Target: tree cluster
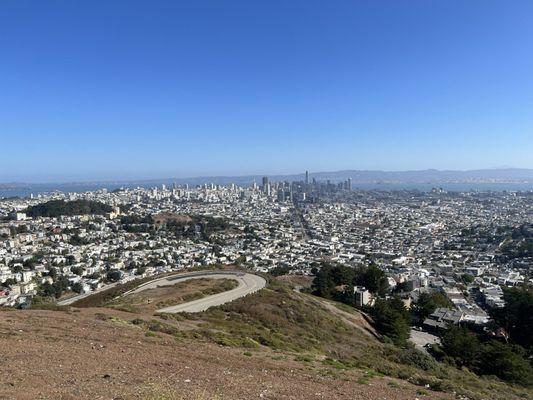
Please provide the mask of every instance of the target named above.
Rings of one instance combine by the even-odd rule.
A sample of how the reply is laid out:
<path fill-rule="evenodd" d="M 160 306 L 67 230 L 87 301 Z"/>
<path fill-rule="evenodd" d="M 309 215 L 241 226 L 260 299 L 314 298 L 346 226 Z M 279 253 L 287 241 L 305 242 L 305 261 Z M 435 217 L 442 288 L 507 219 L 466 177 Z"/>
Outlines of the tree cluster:
<path fill-rule="evenodd" d="M 436 357 L 446 358 L 454 363 L 459 367 L 467 367 L 479 375 L 494 375 L 506 381 L 528 387 L 533 387 L 533 369 L 531 363 L 527 358 L 527 352 L 523 347 L 513 344 L 505 343 L 476 334 L 465 327 L 450 326 L 442 337 L 440 349 L 436 349 Z"/>
<path fill-rule="evenodd" d="M 218 232 L 223 231 L 229 228 L 229 224 L 225 219 L 208 216 L 192 215 L 190 221 L 185 221 L 171 220 L 167 221 L 165 228 L 168 231 L 174 232 L 175 236 L 179 238 L 183 237 L 188 238 L 200 238 L 207 241 L 211 241 L 211 234 Z"/>
<path fill-rule="evenodd" d="M 335 288 L 342 285 L 348 286 L 344 292 L 353 292 L 353 286 L 363 286 L 373 294 L 382 296 L 386 294 L 389 287 L 387 278 L 385 273 L 375 265 L 371 265 L 368 267 L 362 267 L 354 268 L 340 264 L 322 263 L 319 268 L 313 268 L 312 272 L 315 276 L 312 286 L 313 294 L 321 297 L 333 299 L 345 302 L 347 301 L 337 289 Z"/>
<path fill-rule="evenodd" d="M 133 233 L 145 233 L 153 231 L 155 229 L 153 225 L 154 223 L 152 216 L 149 215 L 142 217 L 138 215 L 129 215 L 121 217 L 120 222 L 121 226 L 126 232 Z"/>
<path fill-rule="evenodd" d="M 491 315 L 497 324 L 505 329 L 510 336 L 511 341 L 523 347 L 533 354 L 533 287 L 523 287 L 521 288 L 512 288 L 504 289 L 504 294 L 505 306 L 502 308 L 496 308 L 491 311 Z"/>
<path fill-rule="evenodd" d="M 229 224 L 225 219 L 199 215 L 192 215 L 185 218 L 169 218 L 165 220 L 160 220 L 156 223 L 153 217 L 149 215 L 144 217 L 133 215 L 123 216 L 120 221 L 121 228 L 127 232 L 134 233 L 152 233 L 161 230 L 172 233 L 175 237 L 193 239 L 200 238 L 207 241 L 211 241 L 211 234 L 218 232 L 223 231 L 229 228 Z"/>
<path fill-rule="evenodd" d="M 391 340 L 395 345 L 402 346 L 406 345 L 410 335 L 410 314 L 401 300 L 394 297 L 387 299 L 377 299 L 374 305 L 370 310 L 370 314 L 372 315 L 376 329 L 383 335 Z"/>
<path fill-rule="evenodd" d="M 354 286 L 363 286 L 376 296 L 384 296 L 388 290 L 388 281 L 385 273 L 375 265 L 354 268 L 339 264 L 322 263 L 319 269 L 314 267 L 313 272 L 315 276 L 312 286 L 313 294 L 322 297 L 339 301 L 352 306 L 355 306 Z M 372 316 L 377 330 L 396 345 L 404 346 L 409 338 L 411 316 L 400 299 L 394 297 L 389 299 L 377 298 L 373 307 L 367 309 Z M 338 290 L 339 286 L 344 286 L 344 290 Z"/>
<path fill-rule="evenodd" d="M 41 287 L 39 291 L 39 295 L 45 297 L 52 297 L 59 298 L 64 292 L 68 290 L 70 284 L 68 280 L 65 276 L 61 276 L 55 280 L 52 284 L 45 282 Z"/>
<path fill-rule="evenodd" d="M 435 292 L 431 293 L 421 293 L 416 303 L 413 305 L 412 310 L 413 315 L 421 322 L 422 322 L 438 308 L 450 308 L 454 306 L 449 299 L 443 294 L 439 292 Z"/>
<path fill-rule="evenodd" d="M 64 216 L 87 215 L 102 215 L 112 211 L 112 207 L 97 201 L 83 200 L 68 201 L 60 200 L 51 200 L 51 201 L 28 207 L 25 211 L 26 214 L 31 217 L 55 217 Z"/>

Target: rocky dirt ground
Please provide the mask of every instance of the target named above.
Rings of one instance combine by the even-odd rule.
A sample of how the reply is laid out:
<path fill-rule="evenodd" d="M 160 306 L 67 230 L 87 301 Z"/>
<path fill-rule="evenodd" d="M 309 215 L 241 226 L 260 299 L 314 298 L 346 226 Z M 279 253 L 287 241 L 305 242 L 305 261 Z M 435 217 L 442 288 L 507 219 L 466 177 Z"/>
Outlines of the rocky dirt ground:
<path fill-rule="evenodd" d="M 177 341 L 171 336 L 160 333 L 148 337 L 143 329 L 127 322 L 133 318 L 132 314 L 110 309 L 89 308 L 74 310 L 70 312 L 29 310 L 0 312 L 0 351 L 2 366 L 0 370 L 0 399 L 51 399 L 55 400 L 94 399 L 189 399 L 193 400 L 284 399 L 345 399 L 358 400 L 449 399 L 449 395 L 427 391 L 403 381 L 382 377 L 372 377 L 359 370 L 340 371 L 316 361 L 298 360 L 297 355 L 277 352 L 263 348 L 251 351 L 202 342 L 192 339 Z M 102 313 L 115 317 L 111 319 L 102 318 Z"/>

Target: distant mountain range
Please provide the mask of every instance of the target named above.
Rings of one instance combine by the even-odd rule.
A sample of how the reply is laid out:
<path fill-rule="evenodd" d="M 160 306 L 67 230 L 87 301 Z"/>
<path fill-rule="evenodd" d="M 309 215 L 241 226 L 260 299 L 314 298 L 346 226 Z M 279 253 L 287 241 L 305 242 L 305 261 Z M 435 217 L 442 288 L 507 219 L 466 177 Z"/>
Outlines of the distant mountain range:
<path fill-rule="evenodd" d="M 351 178 L 354 183 L 377 183 L 381 182 L 386 183 L 467 183 L 472 182 L 483 183 L 492 183 L 496 182 L 503 183 L 528 183 L 533 182 L 533 169 L 504 168 L 506 169 L 486 169 L 461 171 L 457 170 L 439 170 L 433 169 L 409 171 L 383 171 L 361 170 L 350 170 L 331 172 L 323 172 L 312 175 L 318 179 L 343 180 Z"/>
<path fill-rule="evenodd" d="M 351 178 L 353 184 L 423 184 L 478 183 L 515 183 L 533 184 L 533 169 L 501 168 L 502 169 L 458 170 L 438 170 L 434 169 L 407 171 L 351 170 L 327 172 L 310 172 L 310 179 L 314 178 L 319 181 L 339 182 Z M 164 184 L 170 185 L 174 183 L 181 185 L 185 184 L 194 185 L 209 183 L 219 184 L 223 185 L 233 183 L 240 185 L 250 185 L 254 180 L 260 185 L 263 175 L 248 175 L 246 176 L 210 176 L 183 178 L 172 178 L 145 180 L 105 181 L 56 183 L 0 183 L 0 190 L 33 190 L 37 192 L 55 189 L 60 190 L 82 188 L 89 190 L 104 187 L 108 188 L 141 186 L 146 187 Z M 284 181 L 304 181 L 305 173 L 288 175 L 266 175 L 271 182 Z"/>

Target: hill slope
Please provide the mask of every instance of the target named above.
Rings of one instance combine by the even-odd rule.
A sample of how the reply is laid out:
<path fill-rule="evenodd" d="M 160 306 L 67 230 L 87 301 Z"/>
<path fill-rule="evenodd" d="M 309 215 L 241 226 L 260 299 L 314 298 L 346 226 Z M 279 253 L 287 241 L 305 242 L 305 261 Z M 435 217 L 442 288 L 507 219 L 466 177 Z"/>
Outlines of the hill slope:
<path fill-rule="evenodd" d="M 375 338 L 372 329 L 355 309 L 338 309 L 335 304 L 294 292 L 282 284 L 271 282 L 268 288 L 247 297 L 203 313 L 183 315 L 159 315 L 139 314 L 108 308 L 72 309 L 68 311 L 18 310 L 0 312 L 0 333 L 3 345 L 2 355 L 5 368 L 0 369 L 0 398 L 29 399 L 251 399 L 255 398 L 272 399 L 452 399 L 452 395 L 441 390 L 457 390 L 473 398 L 512 399 L 519 391 L 494 381 L 480 381 L 469 373 L 442 369 L 408 350 L 403 351 L 381 343 Z M 442 392 L 430 391 L 426 383 Z M 522 399 L 530 395 L 522 391 Z"/>

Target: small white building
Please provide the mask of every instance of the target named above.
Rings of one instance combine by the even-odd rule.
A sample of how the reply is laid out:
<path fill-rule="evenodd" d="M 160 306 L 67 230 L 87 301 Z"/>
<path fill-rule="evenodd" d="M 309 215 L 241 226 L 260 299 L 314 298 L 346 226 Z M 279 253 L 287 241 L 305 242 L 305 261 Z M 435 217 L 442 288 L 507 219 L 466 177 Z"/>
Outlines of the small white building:
<path fill-rule="evenodd" d="M 371 299 L 371 294 L 365 287 L 361 286 L 355 286 L 354 289 L 355 301 L 355 305 L 361 307 L 370 303 Z"/>

